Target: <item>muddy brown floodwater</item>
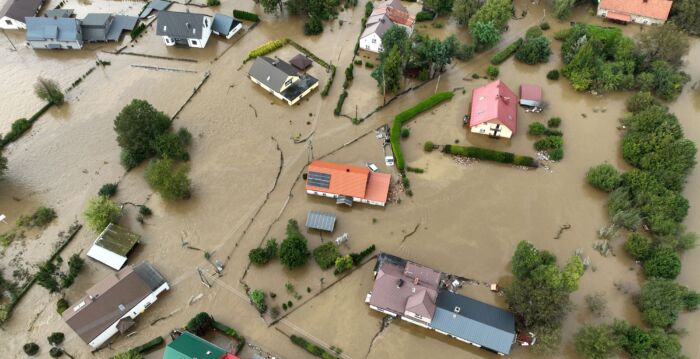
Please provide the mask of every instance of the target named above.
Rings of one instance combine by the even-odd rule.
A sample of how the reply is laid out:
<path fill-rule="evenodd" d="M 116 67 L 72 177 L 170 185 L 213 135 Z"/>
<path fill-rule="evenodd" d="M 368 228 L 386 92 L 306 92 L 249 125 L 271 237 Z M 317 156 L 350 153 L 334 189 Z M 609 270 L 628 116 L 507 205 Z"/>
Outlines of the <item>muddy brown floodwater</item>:
<path fill-rule="evenodd" d="M 15 118 L 28 117 L 42 106 L 31 91 L 36 76 L 56 78 L 64 89 L 94 65 L 97 57 L 112 63 L 98 68 L 67 96 L 68 104 L 49 110 L 24 137 L 4 149 L 10 168 L 0 184 L 0 210 L 11 222 L 42 204 L 56 208 L 59 217 L 47 228 L 9 246 L 0 259 L 3 272 L 9 276 L 18 260 L 28 269 L 47 257 L 60 231 L 82 217 L 83 206 L 105 182 L 120 182 L 116 201 L 148 204 L 155 214 L 142 225 L 136 222 L 133 207 L 128 206 L 122 223 L 144 237 L 129 262 L 151 261 L 169 281 L 173 288 L 137 320 L 136 335 L 116 337 L 109 347 L 93 354 L 54 311 L 59 294 L 49 295 L 42 287 L 33 286 L 0 333 L 0 346 L 9 358 L 21 357 L 21 346 L 30 340 L 41 344 L 44 357 L 48 349 L 45 339 L 54 330 L 66 333 L 65 349 L 77 358 L 106 358 L 185 324 L 196 312 L 207 311 L 245 336 L 249 342 L 285 359 L 310 357 L 280 333 L 300 334 L 322 345 L 342 347 L 344 358 L 493 357 L 488 353 L 403 322 L 393 322 L 379 334 L 381 316 L 367 307 L 363 299 L 372 286 L 371 262 L 338 281 L 330 271 L 323 272 L 313 263 L 289 273 L 276 260 L 265 267 L 248 267 L 247 252 L 269 238 L 283 239 L 285 222 L 291 217 L 303 224 L 310 208 L 338 214 L 337 230 L 330 236 L 304 230 L 312 248 L 347 231 L 351 239 L 343 254 L 376 244 L 378 248 L 442 270 L 487 282 L 509 282 L 509 260 L 519 240 L 528 240 L 564 259 L 580 248 L 593 262 L 572 298 L 576 306 L 564 324 L 564 343 L 559 357 L 574 357 L 570 338 L 580 325 L 592 321 L 582 304 L 585 295 L 601 291 L 609 302 L 608 317 L 641 323 L 631 296 L 638 291 L 640 268 L 625 256 L 602 257 L 591 248 L 597 229 L 607 224 L 604 194 L 587 187 L 583 176 L 590 166 L 606 161 L 626 170 L 620 155 L 620 134 L 616 128 L 629 92 L 596 96 L 574 92 L 566 80 L 547 81 L 545 72 L 560 67 L 559 43 L 553 40 L 554 54 L 546 65 L 528 66 L 509 60 L 500 66 L 501 78 L 515 91 L 522 82 L 540 84 L 550 108 L 540 114 L 519 112 L 518 134 L 509 142 L 468 135 L 460 125 L 472 90 L 487 80 L 471 80 L 471 73 L 483 74 L 494 49 L 466 63 L 452 63 L 438 80 L 408 93 L 358 125 L 332 114 L 360 27 L 365 0 L 354 9 L 344 10 L 320 37 L 303 37 L 300 20 L 265 15 L 262 24 L 235 40 L 212 39 L 206 49 L 166 48 L 151 26 L 136 43 L 91 45 L 81 52 L 36 52 L 23 46 L 23 33 L 8 31 L 0 39 L 0 91 L 0 132 L 6 132 Z M 397 175 L 383 164 L 383 151 L 372 130 L 390 121 L 394 115 L 434 92 L 462 88 L 452 100 L 410 121 L 411 137 L 402 143 L 409 166 L 426 168 L 425 174 L 409 174 L 414 195 L 382 209 L 360 205 L 343 209 L 324 199 L 307 197 L 299 176 L 310 158 L 361 164 L 368 160 Z M 186 127 L 194 134 L 191 156 L 193 199 L 168 203 L 150 190 L 143 179 L 143 165 L 127 173 L 121 168 L 112 122 L 119 110 L 133 98 L 143 98 L 171 116 L 184 104 L 208 71 L 211 76 L 173 122 L 174 127 Z M 248 52 L 263 42 L 289 36 L 340 69 L 326 99 L 316 91 L 292 108 L 281 103 L 245 78 L 251 63 L 242 64 Z M 566 140 L 564 161 L 532 171 L 484 162 L 461 165 L 443 154 L 422 152 L 423 142 L 472 144 L 534 156 L 527 124 L 561 116 Z M 368 68 L 358 66 L 343 113 L 366 115 L 383 102 Z M 686 136 L 700 144 L 700 94 L 688 86 L 670 107 L 682 123 Z M 295 308 L 273 327 L 248 302 L 242 283 L 278 294 L 267 302 L 271 308 L 292 299 Z M 544 7 L 516 0 L 517 14 L 527 7 L 527 17 L 512 21 L 499 48 L 504 47 L 543 17 Z M 62 294 L 71 303 L 111 270 L 90 260 L 74 285 Z M 686 356 L 700 358 L 700 323 L 697 313 L 682 314 L 678 325 L 689 333 L 682 339 Z M 98 9 L 136 15 L 143 3 L 97 0 L 90 2 L 70 2 L 81 14 Z M 685 224 L 693 231 L 700 232 L 698 171 L 692 173 L 685 194 L 692 206 Z M 681 283 L 700 290 L 698 249 L 685 252 Z M 87 249 L 96 236 L 85 227 L 62 253 L 63 258 Z M 201 285 L 197 269 L 211 275 L 215 268 L 204 259 L 204 250 L 226 265 L 222 277 L 210 276 L 211 289 Z M 501 306 L 506 303 L 483 287 L 466 286 L 462 293 Z M 443 19 L 444 29 L 418 28 L 440 38 L 456 31 L 462 40 L 469 39 L 465 30 Z M 700 57 L 700 41 L 693 38 L 685 69 L 697 82 L 700 68 L 688 59 Z M 217 11 L 229 13 L 235 8 L 263 13 L 252 1 L 224 2 Z M 122 45 L 127 52 L 196 60 L 186 62 L 110 53 Z M 580 8 L 571 20 L 603 23 Z M 548 16 L 550 40 L 556 30 L 568 25 Z M 324 85 L 329 75 L 316 63 L 311 71 Z M 296 301 L 285 289 L 286 282 L 292 282 L 302 298 Z M 272 54 L 285 59 L 297 53 L 289 46 Z M 562 223 L 573 227 L 558 240 L 552 239 Z M 513 357 L 535 357 L 522 348 L 514 348 Z M 623 28 L 629 36 L 641 30 L 635 25 Z M 186 71 L 157 71 L 138 66 L 159 67 Z M 618 292 L 613 283 L 623 283 L 629 293 Z M 254 352 L 247 347 L 240 356 L 248 359 Z M 300 136 L 310 140 L 296 144 L 291 139 Z M 202 251 L 183 248 L 183 240 Z M 189 7 L 192 12 L 212 12 L 198 7 Z M 147 356 L 160 359 L 162 350 Z M 409 4 L 413 13 L 420 5 Z M 3 232 L 11 225 L 0 223 Z M 620 254 L 620 239 L 614 245 Z"/>

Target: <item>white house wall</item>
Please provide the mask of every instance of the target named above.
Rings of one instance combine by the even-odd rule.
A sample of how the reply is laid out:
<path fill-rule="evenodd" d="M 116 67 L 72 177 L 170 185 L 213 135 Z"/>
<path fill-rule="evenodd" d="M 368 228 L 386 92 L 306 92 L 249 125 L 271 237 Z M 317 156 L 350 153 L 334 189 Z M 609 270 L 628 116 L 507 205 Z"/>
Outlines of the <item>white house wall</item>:
<path fill-rule="evenodd" d="M 353 202 L 355 202 L 373 205 L 380 206 L 385 206 L 385 202 L 373 201 L 357 197 L 353 197 Z M 306 190 L 307 194 L 325 197 L 332 198 L 338 198 L 338 195 L 336 194 L 311 190 Z"/>
<path fill-rule="evenodd" d="M 0 19 L 0 29 L 14 30 L 21 29 L 26 29 L 26 24 L 20 21 L 5 16 L 1 18 Z"/>
<path fill-rule="evenodd" d="M 661 25 L 665 23 L 665 20 L 658 19 L 647 17 L 632 14 L 628 14 L 631 18 L 632 22 L 644 25 Z M 599 7 L 597 11 L 597 15 L 603 17 L 607 17 L 608 11 L 616 12 L 614 10 L 610 10 Z"/>
<path fill-rule="evenodd" d="M 360 48 L 367 51 L 378 53 L 381 51 L 381 38 L 375 33 L 366 36 L 360 39 Z"/>
<path fill-rule="evenodd" d="M 242 29 L 242 24 L 239 23 L 235 28 L 230 31 L 226 37 L 227 39 L 231 39 L 234 35 Z"/>
<path fill-rule="evenodd" d="M 493 131 L 490 130 L 500 124 L 500 131 L 497 137 L 506 138 L 512 138 L 512 131 L 507 127 L 502 124 L 495 122 L 487 122 L 471 127 L 471 132 L 479 134 L 488 135 Z"/>

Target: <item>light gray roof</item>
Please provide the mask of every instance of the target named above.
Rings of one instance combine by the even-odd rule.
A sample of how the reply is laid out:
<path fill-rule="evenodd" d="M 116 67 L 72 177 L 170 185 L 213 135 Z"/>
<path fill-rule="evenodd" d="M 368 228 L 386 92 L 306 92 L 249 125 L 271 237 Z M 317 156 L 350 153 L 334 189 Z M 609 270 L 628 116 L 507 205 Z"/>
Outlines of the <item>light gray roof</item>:
<path fill-rule="evenodd" d="M 26 39 L 29 41 L 54 41 L 65 42 L 82 41 L 82 36 L 80 28 L 79 21 L 73 18 L 57 18 L 35 17 L 28 17 L 24 20 L 27 26 Z"/>
<path fill-rule="evenodd" d="M 360 38 L 363 38 L 372 34 L 372 33 L 376 33 L 381 39 L 386 32 L 390 28 L 395 24 L 385 15 L 380 20 L 373 24 L 366 27 Z"/>
<path fill-rule="evenodd" d="M 289 76 L 298 76 L 298 71 L 294 67 L 284 61 L 263 56 L 257 57 L 249 72 L 249 75 L 270 88 L 276 91 L 280 91 L 284 83 Z"/>
<path fill-rule="evenodd" d="M 118 41 L 123 31 L 131 31 L 135 26 L 139 18 L 133 16 L 102 14 L 90 13 L 82 21 L 83 39 L 86 41 Z"/>
<path fill-rule="evenodd" d="M 462 339 L 475 343 L 484 347 L 508 355 L 515 338 L 515 320 L 513 314 L 505 310 L 443 289 L 438 293 L 435 313 L 431 322 L 431 327 Z"/>
<path fill-rule="evenodd" d="M 327 231 L 331 233 L 334 229 L 336 218 L 335 214 L 325 212 L 315 211 L 309 211 L 307 216 L 306 227 L 309 228 Z"/>
<path fill-rule="evenodd" d="M 19 21 L 25 21 L 25 17 L 31 17 L 36 15 L 43 4 L 44 0 L 8 0 L 0 11 L 0 18 L 7 16 L 12 19 Z"/>
<path fill-rule="evenodd" d="M 241 23 L 232 17 L 216 13 L 213 18 L 212 26 L 212 30 L 221 34 L 227 34 L 233 29 Z"/>
<path fill-rule="evenodd" d="M 211 22 L 211 17 L 207 15 L 187 12 L 160 11 L 158 15 L 157 24 L 157 35 L 162 36 L 167 36 L 176 39 L 201 39 L 203 34 L 203 22 L 206 17 Z"/>
<path fill-rule="evenodd" d="M 74 11 L 73 9 L 52 9 L 47 11 L 44 15 L 44 17 L 55 17 L 59 18 L 61 17 L 65 17 L 67 18 L 72 16 Z"/>
<path fill-rule="evenodd" d="M 171 5 L 171 1 L 159 0 L 153 0 L 148 3 L 148 4 L 143 10 L 139 16 L 141 18 L 145 18 L 150 15 L 150 13 L 154 10 L 158 11 L 162 11 L 166 9 Z"/>
<path fill-rule="evenodd" d="M 89 13 L 81 20 L 82 26 L 106 27 L 110 19 L 111 14 L 107 13 Z"/>

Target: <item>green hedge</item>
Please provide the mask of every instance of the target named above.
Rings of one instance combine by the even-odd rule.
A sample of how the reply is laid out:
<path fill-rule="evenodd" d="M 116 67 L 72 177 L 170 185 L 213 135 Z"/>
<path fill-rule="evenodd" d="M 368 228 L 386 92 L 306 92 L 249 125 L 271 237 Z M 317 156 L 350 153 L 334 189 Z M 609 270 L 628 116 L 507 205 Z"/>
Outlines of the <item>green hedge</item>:
<path fill-rule="evenodd" d="M 140 353 L 146 353 L 150 351 L 157 346 L 158 346 L 164 343 L 164 339 L 160 336 L 157 337 L 142 345 L 136 347 L 131 350 Z"/>
<path fill-rule="evenodd" d="M 405 167 L 405 163 L 400 146 L 400 138 L 401 126 L 406 122 L 410 120 L 419 114 L 432 108 L 440 103 L 450 99 L 455 95 L 452 91 L 437 93 L 420 102 L 413 107 L 406 110 L 398 114 L 394 119 L 390 134 L 390 138 L 392 149 L 395 159 L 397 168 L 402 171 Z"/>
<path fill-rule="evenodd" d="M 12 124 L 11 129 L 5 136 L 0 139 L 0 149 L 4 147 L 8 144 L 15 141 L 19 138 L 32 127 L 33 123 L 45 113 L 54 104 L 50 103 L 47 103 L 38 111 L 28 119 L 22 118 L 17 120 Z"/>
<path fill-rule="evenodd" d="M 328 81 L 327 82 L 324 86 L 323 90 L 321 92 L 321 96 L 323 97 L 327 96 L 329 92 L 335 76 L 336 71 L 336 67 L 332 64 L 330 68 L 331 70 L 331 74 Z"/>
<path fill-rule="evenodd" d="M 515 53 L 522 44 L 524 39 L 518 38 L 517 40 L 509 45 L 504 49 L 494 55 L 491 59 L 491 64 L 498 65 L 502 63 Z"/>
<path fill-rule="evenodd" d="M 260 22 L 260 17 L 256 14 L 240 10 L 234 9 L 233 12 L 233 16 L 238 19 L 256 22 Z"/>
<path fill-rule="evenodd" d="M 512 153 L 493 150 L 470 146 L 446 145 L 444 147 L 445 151 L 454 155 L 459 155 L 484 160 L 518 165 L 530 167 L 538 167 L 535 161 L 532 157 L 526 156 L 520 156 Z"/>
<path fill-rule="evenodd" d="M 312 343 L 301 337 L 293 335 L 289 337 L 293 343 L 303 348 L 308 352 L 314 356 L 324 359 L 337 359 L 339 358 L 329 353 L 324 349 Z"/>
<path fill-rule="evenodd" d="M 415 18 L 416 22 L 428 21 L 433 20 L 434 16 L 435 17 L 433 13 L 428 11 L 421 11 L 417 13 Z"/>
<path fill-rule="evenodd" d="M 350 255 L 353 261 L 353 264 L 357 266 L 357 265 L 361 264 L 362 260 L 367 256 L 373 252 L 376 248 L 374 244 L 372 244 L 367 248 L 359 253 L 351 253 Z"/>
<path fill-rule="evenodd" d="M 142 23 L 140 23 L 130 31 L 130 38 L 133 40 L 137 38 L 146 28 L 146 25 Z"/>
<path fill-rule="evenodd" d="M 343 105 L 344 102 L 346 97 L 348 96 L 348 92 L 344 89 L 340 96 L 339 97 L 338 101 L 334 110 L 334 113 L 337 117 L 341 113 Z"/>
<path fill-rule="evenodd" d="M 289 43 L 289 39 L 285 38 L 276 40 L 272 40 L 265 43 L 250 51 L 248 57 L 244 62 L 251 60 L 260 56 L 262 56 L 272 52 L 280 48 Z"/>
<path fill-rule="evenodd" d="M 238 341 L 235 353 L 234 354 L 238 355 L 244 346 L 246 342 L 245 337 L 237 333 L 237 331 L 231 328 L 220 322 L 214 321 L 212 325 L 213 328 L 226 335 L 233 338 Z"/>

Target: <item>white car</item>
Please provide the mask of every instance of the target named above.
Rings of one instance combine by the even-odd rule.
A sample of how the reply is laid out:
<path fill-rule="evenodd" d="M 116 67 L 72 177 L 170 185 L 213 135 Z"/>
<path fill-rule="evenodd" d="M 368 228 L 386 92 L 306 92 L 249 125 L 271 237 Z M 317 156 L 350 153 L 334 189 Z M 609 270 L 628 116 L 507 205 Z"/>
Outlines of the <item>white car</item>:
<path fill-rule="evenodd" d="M 394 159 L 393 155 L 387 155 L 389 156 L 385 156 L 385 164 L 390 167 L 394 165 Z"/>
<path fill-rule="evenodd" d="M 378 166 L 373 163 L 369 162 L 368 161 L 367 166 L 372 172 L 378 172 L 379 169 Z"/>

